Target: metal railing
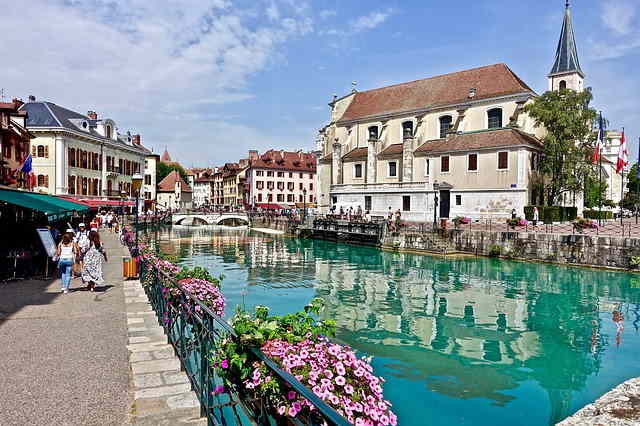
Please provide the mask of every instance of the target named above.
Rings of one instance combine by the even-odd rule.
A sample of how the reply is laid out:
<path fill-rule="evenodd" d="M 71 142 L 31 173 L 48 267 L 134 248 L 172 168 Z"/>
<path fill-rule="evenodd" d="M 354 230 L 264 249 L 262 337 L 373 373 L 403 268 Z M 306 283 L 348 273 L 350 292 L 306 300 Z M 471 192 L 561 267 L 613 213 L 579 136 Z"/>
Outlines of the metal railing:
<path fill-rule="evenodd" d="M 279 421 L 273 416 L 275 410 L 266 398 L 255 399 L 239 388 L 225 389 L 225 393 L 215 394 L 216 386 L 222 385 L 222 380 L 216 374 L 209 360 L 209 356 L 225 338 L 239 340 L 238 336 L 230 326 L 172 278 L 145 261 L 140 259 L 140 278 L 160 324 L 164 329 L 169 340 L 201 403 L 201 415 L 207 418 L 209 425 L 276 425 Z M 349 425 L 347 421 L 311 391 L 270 359 L 259 348 L 252 348 L 249 355 L 257 361 L 262 361 L 274 377 L 278 377 L 289 387 L 312 403 L 315 408 L 313 417 L 304 419 L 290 419 L 293 424 L 306 424 Z M 179 301 L 172 300 L 167 289 L 169 285 L 180 289 Z M 200 313 L 187 307 L 200 306 Z"/>

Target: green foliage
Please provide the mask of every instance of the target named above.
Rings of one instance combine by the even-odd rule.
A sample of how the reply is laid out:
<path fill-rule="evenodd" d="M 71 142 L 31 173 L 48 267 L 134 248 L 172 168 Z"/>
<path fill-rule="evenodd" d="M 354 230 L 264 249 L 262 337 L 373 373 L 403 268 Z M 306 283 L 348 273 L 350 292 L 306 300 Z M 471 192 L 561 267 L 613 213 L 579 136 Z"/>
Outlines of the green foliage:
<path fill-rule="evenodd" d="M 583 190 L 585 178 L 593 174 L 593 167 L 588 160 L 593 152 L 595 136 L 591 126 L 597 115 L 595 110 L 589 107 L 593 95 L 588 91 L 576 92 L 571 90 L 547 91 L 531 103 L 525 106 L 525 112 L 534 119 L 536 127 L 544 127 L 547 133 L 543 140 L 543 155 L 539 166 L 539 170 L 543 177 L 541 184 L 546 195 L 546 204 L 551 205 L 557 202 L 562 194 L 569 191 L 578 192 Z"/>
<path fill-rule="evenodd" d="M 156 178 L 158 183 L 168 175 L 174 170 L 178 171 L 180 175 L 185 182 L 188 182 L 187 174 L 185 170 L 178 164 L 167 164 L 162 162 L 158 162 L 156 172 Z"/>
<path fill-rule="evenodd" d="M 177 264 L 179 261 L 179 257 L 174 255 L 164 254 L 166 253 L 159 252 L 156 257 L 158 258 L 174 264 Z"/>
<path fill-rule="evenodd" d="M 176 282 L 186 278 L 193 278 L 202 280 L 207 281 L 219 288 L 224 277 L 222 274 L 217 278 L 212 276 L 207 269 L 197 266 L 190 270 L 188 267 L 183 267 L 180 271 L 176 276 Z"/>
<path fill-rule="evenodd" d="M 630 265 L 636 268 L 639 266 L 640 266 L 640 256 L 632 256 L 630 259 Z"/>
<path fill-rule="evenodd" d="M 631 168 L 627 175 L 626 173 L 624 177 L 628 177 L 627 189 L 631 192 L 636 193 L 640 192 L 640 180 L 637 175 L 638 163 L 635 163 Z"/>
<path fill-rule="evenodd" d="M 537 207 L 532 205 L 530 206 L 526 206 L 524 207 L 524 211 L 525 219 L 529 221 L 532 221 L 533 219 L 534 207 Z M 541 211 L 541 207 L 539 205 L 538 208 L 539 212 Z"/>
<path fill-rule="evenodd" d="M 562 219 L 561 212 L 561 208 L 558 206 L 547 206 L 543 208 L 542 217 L 544 224 L 550 224 L 554 222 L 560 222 Z"/>
<path fill-rule="evenodd" d="M 577 207 L 563 207 L 564 213 L 564 220 L 567 221 L 572 221 L 576 219 L 577 217 L 577 211 L 578 211 Z"/>
<path fill-rule="evenodd" d="M 613 217 L 613 212 L 609 211 L 604 211 L 600 212 L 599 210 L 584 210 L 583 215 L 585 219 L 612 219 Z"/>
<path fill-rule="evenodd" d="M 590 209 L 599 206 L 602 200 L 603 206 L 613 206 L 613 202 L 607 199 L 608 185 L 605 179 L 600 182 L 598 177 L 588 177 L 585 181 L 585 191 L 584 206 Z"/>
<path fill-rule="evenodd" d="M 502 247 L 498 245 L 491 245 L 489 248 L 489 256 L 494 257 L 499 257 L 502 253 Z"/>
<path fill-rule="evenodd" d="M 634 192 L 627 192 L 624 197 L 622 201 L 620 202 L 620 206 L 625 209 L 632 211 L 635 211 L 636 207 L 636 206 L 640 206 L 640 197 L 638 193 Z"/>

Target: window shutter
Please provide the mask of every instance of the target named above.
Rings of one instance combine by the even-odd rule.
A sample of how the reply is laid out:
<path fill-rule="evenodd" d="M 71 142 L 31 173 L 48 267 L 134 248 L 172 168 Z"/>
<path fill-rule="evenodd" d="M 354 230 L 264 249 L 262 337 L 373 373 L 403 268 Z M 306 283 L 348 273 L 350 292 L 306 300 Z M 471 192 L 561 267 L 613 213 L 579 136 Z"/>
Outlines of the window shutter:
<path fill-rule="evenodd" d="M 45 158 L 49 158 L 49 150 L 48 146 L 45 146 L 44 149 L 44 154 Z"/>
<path fill-rule="evenodd" d="M 49 177 L 50 176 L 46 175 L 44 177 L 44 186 L 47 187 L 49 186 Z"/>
<path fill-rule="evenodd" d="M 498 169 L 508 169 L 508 152 L 499 152 L 498 155 Z"/>
<path fill-rule="evenodd" d="M 36 145 L 32 145 L 32 151 L 31 149 L 32 155 L 32 157 L 36 157 L 37 155 L 37 147 Z"/>

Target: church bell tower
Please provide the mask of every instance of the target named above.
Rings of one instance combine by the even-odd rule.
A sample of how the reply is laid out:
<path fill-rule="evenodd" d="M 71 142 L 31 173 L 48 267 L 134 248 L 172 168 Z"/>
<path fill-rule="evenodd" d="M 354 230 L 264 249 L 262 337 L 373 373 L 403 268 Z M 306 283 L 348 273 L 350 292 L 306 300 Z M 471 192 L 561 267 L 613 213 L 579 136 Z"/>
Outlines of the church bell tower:
<path fill-rule="evenodd" d="M 548 90 L 554 91 L 566 88 L 576 91 L 580 91 L 584 90 L 584 81 L 585 75 L 580 66 L 575 40 L 572 22 L 569 0 L 566 0 L 564 18 L 554 64 L 548 76 Z"/>

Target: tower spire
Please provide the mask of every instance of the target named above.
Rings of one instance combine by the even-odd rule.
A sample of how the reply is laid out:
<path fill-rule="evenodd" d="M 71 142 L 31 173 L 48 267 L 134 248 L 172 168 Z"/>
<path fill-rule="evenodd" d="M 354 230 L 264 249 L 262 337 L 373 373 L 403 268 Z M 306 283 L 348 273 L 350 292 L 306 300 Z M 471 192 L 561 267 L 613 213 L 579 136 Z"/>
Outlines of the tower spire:
<path fill-rule="evenodd" d="M 549 77 L 561 74 L 578 73 L 583 79 L 585 76 L 580 66 L 575 40 L 570 8 L 570 1 L 566 0 L 565 5 L 566 5 L 563 24 L 560 37 L 557 48 L 555 62 L 550 72 Z"/>

